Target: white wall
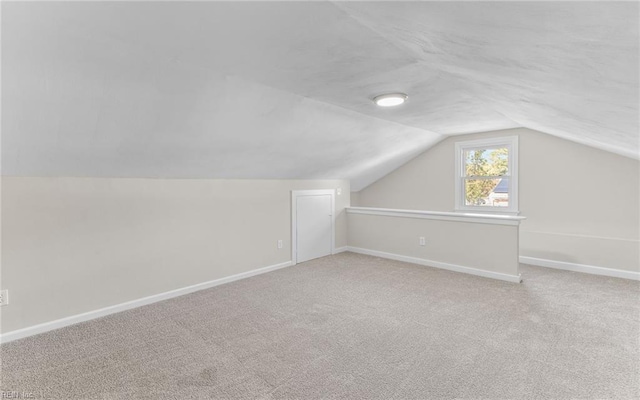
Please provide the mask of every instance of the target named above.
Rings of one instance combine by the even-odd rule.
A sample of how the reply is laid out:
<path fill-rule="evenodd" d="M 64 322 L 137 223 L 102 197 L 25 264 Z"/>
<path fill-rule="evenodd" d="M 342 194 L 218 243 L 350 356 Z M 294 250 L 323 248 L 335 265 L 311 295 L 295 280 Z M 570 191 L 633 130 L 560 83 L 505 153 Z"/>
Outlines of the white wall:
<path fill-rule="evenodd" d="M 348 213 L 348 242 L 350 250 L 417 263 L 515 282 L 519 281 L 518 244 L 518 226 L 471 222 L 462 220 L 456 221 L 377 215 L 367 215 Z M 425 246 L 419 245 L 418 237 L 425 237 Z"/>
<path fill-rule="evenodd" d="M 521 128 L 508 130 L 458 136 L 448 138 L 395 171 L 356 194 L 357 206 L 442 211 L 454 211 L 454 142 L 500 136 L 519 136 L 519 190 L 521 215 L 527 217 L 520 227 L 520 255 L 525 256 L 631 271 L 640 271 L 639 228 L 639 161 L 561 139 L 528 129 Z"/>
<path fill-rule="evenodd" d="M 10 290 L 10 304 L 2 309 L 2 333 L 196 284 L 291 260 L 290 190 L 342 188 L 342 196 L 336 196 L 336 247 L 346 246 L 346 216 L 344 210 L 349 204 L 349 182 L 341 180 L 180 180 L 158 179 L 56 178 L 17 178 L 3 177 L 2 182 L 2 288 Z M 284 240 L 284 249 L 277 249 L 277 239 Z"/>

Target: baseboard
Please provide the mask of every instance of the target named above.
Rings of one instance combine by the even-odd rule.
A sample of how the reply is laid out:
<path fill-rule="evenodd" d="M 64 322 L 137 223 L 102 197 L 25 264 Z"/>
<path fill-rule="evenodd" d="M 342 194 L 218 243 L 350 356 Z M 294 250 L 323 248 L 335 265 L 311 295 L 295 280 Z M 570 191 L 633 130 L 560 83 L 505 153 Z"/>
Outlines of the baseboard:
<path fill-rule="evenodd" d="M 524 256 L 520 256 L 519 259 L 520 263 L 533 265 L 543 267 L 570 271 L 605 276 L 627 279 L 634 280 L 640 280 L 640 272 L 635 272 L 601 267 L 574 263 L 551 260 Z"/>
<path fill-rule="evenodd" d="M 337 254 L 348 251 L 348 247 L 346 246 L 342 246 L 344 247 L 335 248 L 333 254 Z"/>
<path fill-rule="evenodd" d="M 262 274 L 283 268 L 293 265 L 291 261 L 286 262 L 277 264 L 218 279 L 197 284 L 150 296 L 95 310 L 36 325 L 5 333 L 0 336 L 0 344 L 46 332 L 109 315 L 150 304 L 184 295 L 239 280 Z"/>
<path fill-rule="evenodd" d="M 522 278 L 518 275 L 512 275 L 488 271 L 474 268 L 425 259 L 401 255 L 374 250 L 348 246 L 347 250 L 351 252 L 379 257 L 393 260 L 400 261 L 431 267 L 474 275 L 483 277 L 490 278 L 516 283 L 520 283 Z"/>

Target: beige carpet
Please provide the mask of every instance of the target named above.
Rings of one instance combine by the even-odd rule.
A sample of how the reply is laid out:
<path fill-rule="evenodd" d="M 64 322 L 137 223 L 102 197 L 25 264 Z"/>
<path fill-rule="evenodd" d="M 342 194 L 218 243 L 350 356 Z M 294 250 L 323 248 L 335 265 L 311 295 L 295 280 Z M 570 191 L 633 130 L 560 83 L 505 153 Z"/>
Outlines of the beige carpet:
<path fill-rule="evenodd" d="M 612 398 L 631 399 L 639 397 L 640 288 L 638 282 L 523 266 L 524 283 L 520 285 L 349 253 L 344 253 L 30 338 L 2 345 L 2 391 L 32 392 L 36 398 L 75 399 L 140 399 L 277 398 L 414 399 L 441 398 Z"/>

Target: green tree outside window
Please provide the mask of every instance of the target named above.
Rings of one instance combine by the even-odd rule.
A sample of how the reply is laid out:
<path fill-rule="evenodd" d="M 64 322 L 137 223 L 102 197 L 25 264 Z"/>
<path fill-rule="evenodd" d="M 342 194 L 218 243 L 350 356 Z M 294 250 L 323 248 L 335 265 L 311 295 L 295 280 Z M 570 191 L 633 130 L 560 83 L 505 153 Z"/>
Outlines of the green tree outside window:
<path fill-rule="evenodd" d="M 467 151 L 465 158 L 465 196 L 467 205 L 483 205 L 487 197 L 489 196 L 500 181 L 501 177 L 508 173 L 508 148 L 498 148 L 496 149 L 479 149 Z"/>

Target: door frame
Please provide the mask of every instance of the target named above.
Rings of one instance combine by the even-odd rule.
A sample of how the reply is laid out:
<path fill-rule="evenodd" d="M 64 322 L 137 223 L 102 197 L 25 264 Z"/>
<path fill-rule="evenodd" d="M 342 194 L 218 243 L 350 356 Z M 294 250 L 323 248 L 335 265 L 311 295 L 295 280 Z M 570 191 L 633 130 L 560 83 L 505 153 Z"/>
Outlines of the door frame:
<path fill-rule="evenodd" d="M 291 197 L 291 259 L 292 265 L 297 265 L 297 201 L 298 197 L 306 196 L 329 195 L 331 196 L 331 255 L 335 254 L 335 221 L 336 217 L 335 206 L 335 189 L 322 189 L 320 190 L 291 190 Z"/>

